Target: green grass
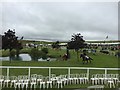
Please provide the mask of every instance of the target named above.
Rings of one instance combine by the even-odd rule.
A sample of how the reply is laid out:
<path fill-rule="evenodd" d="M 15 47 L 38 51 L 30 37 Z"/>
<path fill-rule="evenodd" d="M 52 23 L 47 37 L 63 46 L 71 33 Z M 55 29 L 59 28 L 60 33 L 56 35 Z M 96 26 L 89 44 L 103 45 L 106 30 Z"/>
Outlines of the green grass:
<path fill-rule="evenodd" d="M 115 68 L 119 67 L 118 62 L 119 62 L 117 57 L 110 55 L 102 54 L 98 52 L 97 51 L 96 55 L 90 54 L 88 54 L 89 56 L 93 58 L 93 59 L 92 63 L 84 64 L 83 65 L 82 60 L 80 57 L 78 61 L 77 59 L 76 52 L 74 50 L 70 50 L 70 59 L 66 61 L 64 61 L 60 58 L 57 58 L 57 61 L 49 61 L 45 62 L 39 61 L 21 61 L 15 60 L 17 61 L 11 61 L 11 63 L 8 61 L 4 61 L 2 62 L 2 66 L 31 66 L 48 67 L 87 67 L 104 68 Z M 28 73 L 28 69 L 14 69 L 10 70 L 10 75 L 27 75 Z M 67 51 L 65 50 L 58 50 L 50 49 L 49 47 L 49 54 L 54 56 L 57 57 L 64 54 Z M 38 73 L 36 74 L 41 74 L 47 76 L 48 74 L 48 69 L 31 69 L 31 74 Z M 57 69 L 52 69 L 52 73 L 57 74 L 55 75 L 63 74 L 67 74 L 68 72 L 67 70 Z M 71 70 L 71 73 L 86 73 L 86 70 Z M 93 74 L 96 73 L 104 73 L 104 71 L 102 70 L 93 70 L 89 73 Z M 28 52 L 31 50 L 27 49 L 23 49 L 21 52 Z M 1 70 L 3 71 L 2 74 L 5 75 L 6 75 L 6 69 Z M 111 73 L 118 73 L 118 71 L 113 72 L 113 71 L 108 72 Z M 5 53 L 8 51 L 4 52 Z"/>
<path fill-rule="evenodd" d="M 63 67 L 103 67 L 103 68 L 107 67 L 105 68 L 112 67 L 110 68 L 114 67 L 118 67 L 118 58 L 116 57 L 102 54 L 99 54 L 95 55 L 90 55 L 93 59 L 92 63 L 84 64 L 82 63 L 82 59 L 79 58 L 79 62 L 75 56 L 71 56 L 71 59 L 70 59 L 66 61 L 60 60 L 47 62 L 37 61 L 12 61 L 11 63 L 8 61 L 3 61 L 2 64 L 4 66 L 36 66 L 47 67 L 45 66 L 50 67 L 56 67 L 54 66 Z"/>
<path fill-rule="evenodd" d="M 84 64 L 83 65 L 82 60 L 80 57 L 79 60 L 77 60 L 76 55 L 76 51 L 75 53 L 72 49 L 70 52 L 71 58 L 69 60 L 65 61 L 64 61 L 61 59 L 59 57 L 57 61 L 50 61 L 46 62 L 38 61 L 12 61 L 11 63 L 8 61 L 4 61 L 2 62 L 2 66 L 32 66 L 47 67 L 88 67 L 103 68 L 115 68 L 119 67 L 118 64 L 118 58 L 114 56 L 110 55 L 100 54 L 102 53 L 97 53 L 96 55 L 90 54 L 88 54 L 89 56 L 93 58 L 93 59 L 92 63 Z M 28 69 L 14 69 L 10 70 L 10 75 L 27 75 L 28 73 Z M 32 69 L 31 72 L 31 74 L 38 73 L 36 74 L 41 74 L 47 76 L 48 74 L 48 69 Z M 65 52 L 65 50 L 57 50 L 49 49 L 49 54 L 54 55 L 63 55 Z M 53 73 L 57 75 L 62 74 L 66 74 L 69 72 L 66 70 L 59 69 L 56 69 L 52 70 L 52 74 Z M 86 72 L 85 70 L 81 71 L 83 70 L 71 70 L 71 73 L 84 73 Z M 101 71 L 95 70 L 97 71 L 93 70 L 92 69 L 91 74 L 98 73 L 104 73 L 104 71 L 100 70 Z M 6 75 L 6 69 L 4 69 L 2 73 L 4 74 L 2 75 Z M 118 71 L 115 71 L 114 73 L 118 73 Z M 113 74 L 113 70 L 112 72 Z"/>
<path fill-rule="evenodd" d="M 1 56 L 4 57 L 9 56 L 10 55 L 9 50 L 0 50 L 0 54 L 1 52 L 0 56 L 1 58 Z"/>

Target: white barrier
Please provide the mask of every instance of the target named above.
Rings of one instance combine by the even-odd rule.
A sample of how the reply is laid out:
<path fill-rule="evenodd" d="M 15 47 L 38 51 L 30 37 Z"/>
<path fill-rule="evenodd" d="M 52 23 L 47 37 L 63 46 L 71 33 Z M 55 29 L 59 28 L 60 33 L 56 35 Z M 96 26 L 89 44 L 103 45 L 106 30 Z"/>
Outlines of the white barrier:
<path fill-rule="evenodd" d="M 105 72 L 105 77 L 107 75 L 107 71 L 110 70 L 120 70 L 120 68 L 98 68 L 84 67 L 38 67 L 26 66 L 28 67 L 22 66 L 0 66 L 1 69 L 4 69 L 2 68 L 7 69 L 7 77 L 9 77 L 10 69 L 15 69 L 13 68 L 18 69 L 28 69 L 28 76 L 32 75 L 31 74 L 31 69 L 48 69 L 49 77 L 50 80 L 51 73 L 51 69 L 67 69 L 68 71 L 68 77 L 70 77 L 71 71 L 73 69 L 80 70 L 78 69 L 87 70 L 87 76 L 89 79 L 89 74 L 90 70 L 104 70 Z"/>

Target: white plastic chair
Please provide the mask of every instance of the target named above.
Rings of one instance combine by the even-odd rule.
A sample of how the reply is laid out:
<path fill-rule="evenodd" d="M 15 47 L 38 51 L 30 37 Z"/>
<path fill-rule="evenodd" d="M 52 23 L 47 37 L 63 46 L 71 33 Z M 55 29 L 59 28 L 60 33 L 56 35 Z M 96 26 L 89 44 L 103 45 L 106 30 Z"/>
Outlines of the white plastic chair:
<path fill-rule="evenodd" d="M 66 84 L 67 86 L 69 82 L 68 75 L 62 75 L 62 77 L 61 77 L 65 87 Z"/>
<path fill-rule="evenodd" d="M 113 79 L 109 79 L 107 82 L 107 84 L 111 89 L 112 87 L 115 88 L 115 84 Z"/>
<path fill-rule="evenodd" d="M 15 88 L 15 84 L 18 80 L 17 76 L 10 76 L 11 83 L 11 87 L 14 86 Z"/>
<path fill-rule="evenodd" d="M 37 82 L 37 74 L 31 74 L 31 77 L 29 78 L 36 80 Z"/>
<path fill-rule="evenodd" d="M 74 84 L 78 84 L 79 82 L 78 74 L 72 74 L 73 82 Z"/>
<path fill-rule="evenodd" d="M 54 86 L 55 84 L 58 79 L 56 75 L 55 74 L 51 74 L 51 77 L 50 79 L 52 82 Z"/>
<path fill-rule="evenodd" d="M 40 89 L 43 88 L 45 89 L 45 83 L 46 85 L 45 79 L 46 78 L 42 76 L 42 78 L 39 83 Z"/>
<path fill-rule="evenodd" d="M 4 80 L 4 76 L 2 75 L 0 75 L 0 80 L 1 88 L 2 88 Z"/>
<path fill-rule="evenodd" d="M 68 78 L 69 83 L 72 84 L 74 79 L 73 78 L 73 74 L 70 74 L 70 76 Z"/>
<path fill-rule="evenodd" d="M 63 88 L 62 82 L 63 82 L 61 78 L 61 76 L 59 76 L 57 82 L 56 81 L 57 85 L 57 88 Z"/>
<path fill-rule="evenodd" d="M 47 88 L 52 88 L 52 80 L 50 79 L 49 81 L 49 77 L 48 75 L 45 79 L 47 86 Z"/>
<path fill-rule="evenodd" d="M 35 78 L 31 78 L 30 82 L 30 86 L 31 90 L 33 87 L 36 88 L 37 83 Z"/>
<path fill-rule="evenodd" d="M 26 89 L 27 88 L 30 80 L 28 76 L 24 75 L 19 75 L 18 78 L 17 83 L 16 81 L 14 87 L 15 85 L 15 89 L 18 88 L 24 88 L 26 85 Z"/>
<path fill-rule="evenodd" d="M 43 75 L 37 75 L 37 85 L 42 81 L 43 77 Z"/>
<path fill-rule="evenodd" d="M 88 73 L 83 73 L 81 74 L 80 74 L 83 81 L 83 84 L 85 84 L 89 82 L 89 78 L 87 74 Z"/>
<path fill-rule="evenodd" d="M 59 77 L 58 75 L 58 80 L 61 80 L 64 86 L 67 84 L 68 84 L 68 80 L 66 75 L 60 75 Z"/>
<path fill-rule="evenodd" d="M 84 84 L 84 79 L 83 74 L 79 74 L 77 75 L 79 83 L 80 84 Z"/>
<path fill-rule="evenodd" d="M 8 85 L 10 81 L 10 80 L 8 76 L 4 76 L 4 88 L 6 85 L 6 83 L 8 88 Z"/>
<path fill-rule="evenodd" d="M 29 84 L 30 78 L 29 76 L 23 76 L 23 80 L 24 79 L 22 84 L 22 88 L 26 87 L 27 90 Z"/>
<path fill-rule="evenodd" d="M 24 81 L 24 79 L 22 75 L 19 75 L 18 78 L 17 82 L 15 82 L 15 90 L 17 88 L 21 88 Z"/>
<path fill-rule="evenodd" d="M 99 79 L 100 83 L 100 84 L 104 84 L 106 80 L 105 78 L 105 74 L 98 74 Z"/>
<path fill-rule="evenodd" d="M 101 84 L 102 83 L 100 79 L 102 74 L 96 74 L 95 76 L 96 80 L 96 84 Z"/>
<path fill-rule="evenodd" d="M 91 83 L 94 85 L 97 85 L 99 80 L 99 79 L 97 75 L 98 74 L 93 74 L 91 79 Z"/>
<path fill-rule="evenodd" d="M 115 84 L 117 84 L 117 82 L 119 79 L 119 74 L 111 74 L 112 79 L 113 79 Z"/>
<path fill-rule="evenodd" d="M 120 80 L 117 81 L 117 86 L 119 86 Z"/>

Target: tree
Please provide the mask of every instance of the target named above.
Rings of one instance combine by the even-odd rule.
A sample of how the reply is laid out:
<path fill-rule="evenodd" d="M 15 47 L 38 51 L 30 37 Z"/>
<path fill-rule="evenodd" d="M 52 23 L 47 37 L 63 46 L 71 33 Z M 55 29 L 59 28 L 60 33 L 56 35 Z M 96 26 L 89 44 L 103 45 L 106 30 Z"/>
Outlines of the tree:
<path fill-rule="evenodd" d="M 31 56 L 32 60 L 38 60 L 40 58 L 41 52 L 37 49 L 39 48 L 34 48 L 36 47 L 32 48 L 29 54 Z"/>
<path fill-rule="evenodd" d="M 49 48 L 43 48 L 41 49 L 42 53 L 41 55 L 43 56 L 40 56 L 44 59 L 47 59 L 48 49 Z"/>
<path fill-rule="evenodd" d="M 58 49 L 60 47 L 59 42 L 60 41 L 56 41 L 56 42 L 52 44 L 52 48 L 54 48 Z"/>
<path fill-rule="evenodd" d="M 66 49 L 67 59 L 70 59 L 70 55 L 68 47 Z"/>
<path fill-rule="evenodd" d="M 42 48 L 40 51 L 38 48 L 34 47 L 35 48 L 32 48 L 29 54 L 31 56 L 32 60 L 34 60 L 38 61 L 39 58 L 46 59 L 47 59 L 48 49 L 49 48 Z"/>
<path fill-rule="evenodd" d="M 11 52 L 14 48 L 16 51 L 16 55 L 19 56 L 19 52 L 21 48 L 22 49 L 23 48 L 21 43 L 18 39 L 18 38 L 15 34 L 15 30 L 11 30 L 9 29 L 8 31 L 3 34 L 5 35 L 2 35 L 2 49 L 6 49 L 4 50 L 9 49 L 10 53 L 10 62 L 11 60 Z M 20 38 L 23 39 L 23 38 L 24 37 Z"/>
<path fill-rule="evenodd" d="M 83 36 L 79 33 L 77 34 L 73 34 L 70 42 L 69 41 L 67 45 L 68 49 L 75 49 L 75 50 L 77 53 L 77 58 L 79 61 L 79 57 L 78 53 L 79 49 L 81 49 L 85 47 L 86 46 L 85 41 L 83 38 Z"/>

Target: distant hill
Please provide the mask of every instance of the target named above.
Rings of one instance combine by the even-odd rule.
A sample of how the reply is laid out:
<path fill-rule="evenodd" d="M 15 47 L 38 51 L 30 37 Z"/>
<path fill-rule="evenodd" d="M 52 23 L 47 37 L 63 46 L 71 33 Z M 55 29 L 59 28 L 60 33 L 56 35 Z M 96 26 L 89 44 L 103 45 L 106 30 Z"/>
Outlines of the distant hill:
<path fill-rule="evenodd" d="M 38 40 L 34 41 L 36 40 L 22 40 L 23 43 L 34 43 L 38 44 L 42 43 L 46 44 L 50 44 L 57 41 L 58 40 L 55 41 L 51 41 L 43 40 L 39 41 L 41 40 L 37 41 Z M 92 41 L 87 41 L 85 42 L 92 43 L 105 43 L 103 42 L 107 43 L 111 43 L 120 42 L 120 40 L 115 40 L 103 41 L 94 41 L 90 40 Z M 61 43 L 66 43 L 70 41 L 68 41 L 58 41 Z"/>
<path fill-rule="evenodd" d="M 120 40 L 110 40 L 106 41 L 87 41 L 85 42 L 94 43 L 105 43 L 103 42 L 107 43 L 111 43 L 120 42 Z"/>

